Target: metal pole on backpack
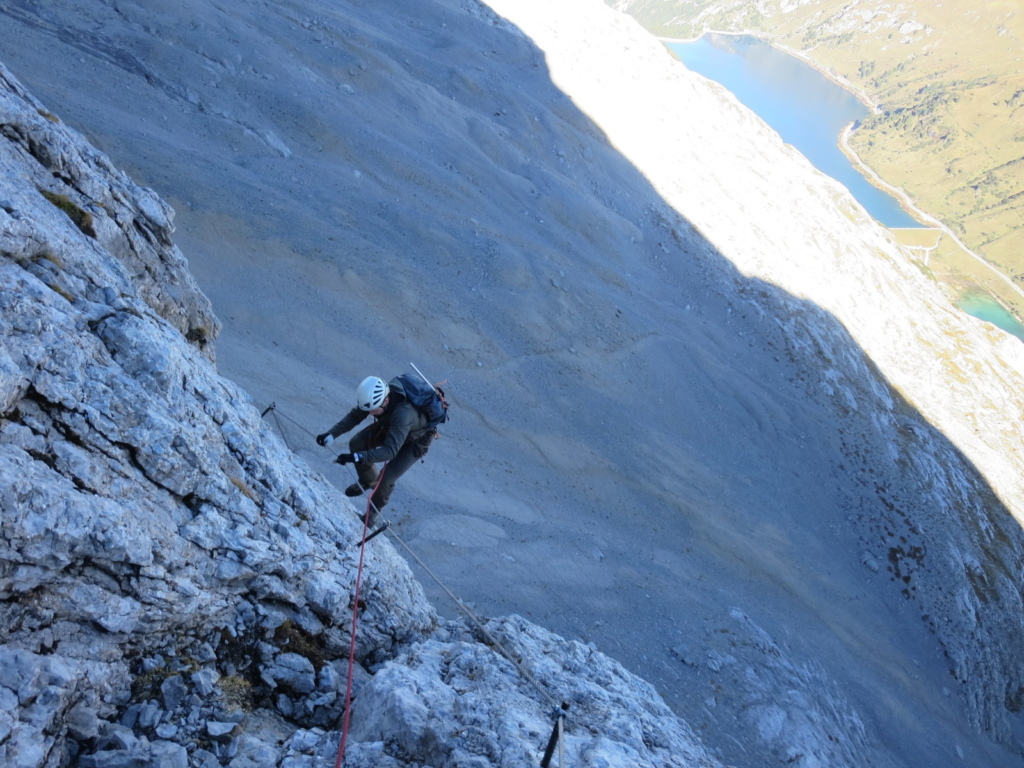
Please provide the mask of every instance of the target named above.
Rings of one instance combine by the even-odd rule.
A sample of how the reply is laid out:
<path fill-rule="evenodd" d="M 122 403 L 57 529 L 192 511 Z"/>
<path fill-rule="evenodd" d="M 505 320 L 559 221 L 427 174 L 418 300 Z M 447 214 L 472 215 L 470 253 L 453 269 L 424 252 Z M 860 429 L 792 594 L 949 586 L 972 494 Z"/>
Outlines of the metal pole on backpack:
<path fill-rule="evenodd" d="M 410 362 L 411 366 L 415 371 L 431 388 L 439 397 L 441 393 L 438 393 L 436 388 L 425 376 L 418 368 L 414 363 Z"/>
<path fill-rule="evenodd" d="M 435 414 L 432 406 L 428 415 L 430 420 L 429 425 L 434 426 L 433 433 L 435 438 L 440 437 L 436 427 L 440 424 L 448 421 L 448 405 L 444 391 L 439 387 L 446 382 L 443 381 L 436 385 L 430 382 L 414 363 L 410 362 L 411 366 L 423 381 L 428 385 L 440 404 L 440 413 Z"/>

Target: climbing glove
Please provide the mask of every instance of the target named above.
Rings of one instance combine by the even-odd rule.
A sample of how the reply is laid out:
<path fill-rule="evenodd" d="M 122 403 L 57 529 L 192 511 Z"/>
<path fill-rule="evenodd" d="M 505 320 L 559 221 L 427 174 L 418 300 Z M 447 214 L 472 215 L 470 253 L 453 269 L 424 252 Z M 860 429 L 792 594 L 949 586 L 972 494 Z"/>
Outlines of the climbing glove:
<path fill-rule="evenodd" d="M 350 463 L 358 463 L 361 459 L 361 455 L 357 453 L 347 454 L 349 453 L 344 453 L 337 456 L 336 463 L 343 465 Z"/>
<path fill-rule="evenodd" d="M 318 445 L 323 446 L 327 446 L 331 444 L 335 437 L 328 432 L 316 436 L 316 441 Z"/>

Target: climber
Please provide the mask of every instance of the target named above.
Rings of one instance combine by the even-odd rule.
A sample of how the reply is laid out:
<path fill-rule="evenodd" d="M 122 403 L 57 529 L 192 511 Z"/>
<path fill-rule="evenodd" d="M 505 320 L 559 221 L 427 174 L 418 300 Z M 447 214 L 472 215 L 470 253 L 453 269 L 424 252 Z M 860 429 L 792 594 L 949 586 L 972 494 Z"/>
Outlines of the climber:
<path fill-rule="evenodd" d="M 341 453 L 335 461 L 340 464 L 354 463 L 359 481 L 345 488 L 345 494 L 350 497 L 358 497 L 366 490 L 376 487 L 371 497 L 372 504 L 378 512 L 386 506 L 397 481 L 415 462 L 425 456 L 436 433 L 436 425 L 428 413 L 417 407 L 409 396 L 415 383 L 406 376 L 399 376 L 387 383 L 374 375 L 363 380 L 356 390 L 356 407 L 326 432 L 317 436 L 315 441 L 322 446 L 329 446 L 334 439 L 356 427 L 368 416 L 375 416 L 374 423 L 360 430 L 349 441 L 349 453 Z M 376 466 L 377 462 L 386 462 L 380 477 Z"/>

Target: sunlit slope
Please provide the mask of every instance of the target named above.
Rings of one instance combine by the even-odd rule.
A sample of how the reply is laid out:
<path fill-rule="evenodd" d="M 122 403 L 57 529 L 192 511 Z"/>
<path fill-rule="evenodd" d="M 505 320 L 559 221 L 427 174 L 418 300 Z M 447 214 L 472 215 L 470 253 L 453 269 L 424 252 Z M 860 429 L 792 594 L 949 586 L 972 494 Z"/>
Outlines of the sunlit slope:
<path fill-rule="evenodd" d="M 633 15 L 651 31 L 664 36 L 691 37 L 707 29 L 730 31 L 748 30 L 771 36 L 776 42 L 801 51 L 864 91 L 881 110 L 853 135 L 852 146 L 886 181 L 905 190 L 922 209 L 943 221 L 972 249 L 1024 287 L 1024 7 L 1019 0 L 943 0 L 911 0 L 896 5 L 878 0 L 822 0 L 811 3 L 774 0 L 621 0 L 610 4 Z"/>

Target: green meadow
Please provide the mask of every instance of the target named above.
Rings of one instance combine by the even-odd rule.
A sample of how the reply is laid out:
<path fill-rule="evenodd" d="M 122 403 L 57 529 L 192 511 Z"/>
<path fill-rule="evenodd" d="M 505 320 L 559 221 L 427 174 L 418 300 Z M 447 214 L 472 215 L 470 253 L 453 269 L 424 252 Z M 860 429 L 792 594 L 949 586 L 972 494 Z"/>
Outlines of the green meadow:
<path fill-rule="evenodd" d="M 825 0 L 797 6 L 777 0 L 754 4 L 738 0 L 609 0 L 609 4 L 630 14 L 653 33 L 664 37 L 693 38 L 708 30 L 754 33 L 810 59 L 815 65 L 861 92 L 877 110 L 851 135 L 851 147 L 886 182 L 903 190 L 920 209 L 943 222 L 966 246 L 1024 290 L 1024 13 L 1019 0 L 907 0 L 897 5 L 875 0 L 850 5 L 846 0 Z M 938 278 L 953 285 L 979 285 L 991 291 L 1020 318 L 1024 318 L 1024 297 L 946 237 L 930 254 L 929 267 Z"/>

